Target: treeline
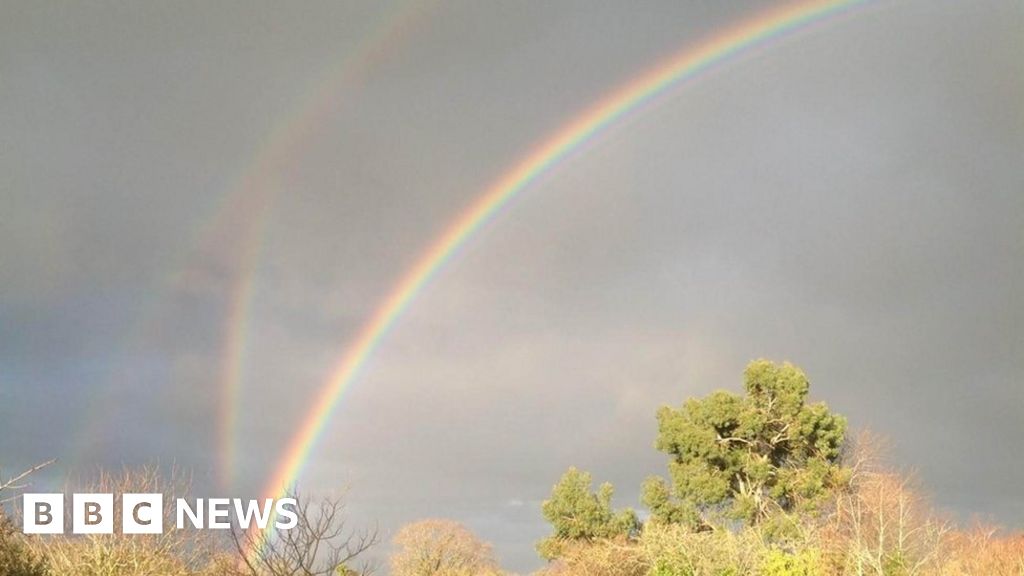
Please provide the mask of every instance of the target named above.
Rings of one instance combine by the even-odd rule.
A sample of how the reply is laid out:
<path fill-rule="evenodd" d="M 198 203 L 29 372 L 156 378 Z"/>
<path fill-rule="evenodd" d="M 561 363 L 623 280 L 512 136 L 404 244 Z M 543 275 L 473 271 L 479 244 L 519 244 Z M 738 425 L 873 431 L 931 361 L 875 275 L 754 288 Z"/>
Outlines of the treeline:
<path fill-rule="evenodd" d="M 376 529 L 349 529 L 344 499 L 336 496 L 313 499 L 294 493 L 288 495 L 296 500 L 297 525 L 290 529 L 273 529 L 269 537 L 257 531 L 246 531 L 236 527 L 226 531 L 177 529 L 171 496 L 188 496 L 189 479 L 174 471 L 164 476 L 155 468 L 141 468 L 115 474 L 101 473 L 98 479 L 78 491 L 115 494 L 114 516 L 119 517 L 122 512 L 118 495 L 125 493 L 164 493 L 164 533 L 148 535 L 119 533 L 117 523 L 113 534 L 25 536 L 0 507 L 0 576 L 367 576 L 387 572 L 394 576 L 442 575 L 449 576 L 501 576 L 492 548 L 456 521 L 439 519 L 422 520 L 404 526 L 393 535 L 391 555 L 383 565 L 368 558 L 368 552 L 382 542 Z M 11 493 L 22 487 L 14 480 L 0 484 L 0 502 L 13 502 Z"/>
<path fill-rule="evenodd" d="M 658 410 L 656 448 L 668 456 L 667 476 L 649 478 L 642 487 L 643 513 L 612 507 L 614 488 L 606 483 L 595 489 L 590 474 L 570 467 L 540 509 L 553 531 L 536 548 L 548 565 L 534 576 L 1024 576 L 1024 535 L 1006 535 L 991 527 L 960 528 L 932 507 L 915 478 L 889 464 L 879 440 L 866 434 L 850 439 L 846 420 L 823 403 L 808 402 L 809 381 L 796 366 L 757 360 L 745 369 L 743 394 L 721 392 Z M 270 538 L 243 530 L 194 531 L 170 529 L 159 535 L 24 536 L 0 508 L 0 576 L 354 576 L 388 573 L 394 576 L 496 576 L 502 573 L 490 546 L 454 520 L 421 520 L 399 529 L 391 540 L 391 556 L 381 565 L 366 559 L 382 538 L 375 529 L 350 529 L 343 499 L 291 495 L 299 502 L 296 528 L 271 534 Z M 168 503 L 189 493 L 189 480 L 178 472 L 163 476 L 154 467 L 102 475 L 83 492 L 163 492 Z M 0 482 L 0 504 L 16 496 L 22 477 Z"/>
<path fill-rule="evenodd" d="M 822 403 L 808 403 L 809 381 L 798 367 L 759 359 L 746 367 L 743 395 L 717 391 L 705 398 L 688 400 L 680 407 L 659 409 L 656 448 L 668 455 L 668 478 L 650 477 L 642 487 L 642 503 L 650 513 L 642 523 L 635 511 L 612 509 L 613 486 L 605 483 L 594 492 L 590 475 L 571 468 L 556 485 L 541 510 L 553 529 L 552 535 L 538 544 L 538 553 L 551 561 L 543 576 L 979 576 L 1024 575 L 1024 537 L 980 526 L 964 531 L 932 508 L 915 478 L 888 465 L 878 440 L 864 433 L 851 442 L 847 435 L 847 421 Z"/>
<path fill-rule="evenodd" d="M 344 498 L 326 497 L 315 500 L 293 493 L 288 495 L 296 499 L 296 526 L 287 530 L 273 528 L 268 537 L 257 530 L 242 530 L 236 526 L 228 530 L 177 529 L 174 502 L 179 497 L 190 499 L 191 485 L 189 477 L 178 470 L 163 473 L 154 466 L 113 473 L 103 472 L 86 485 L 74 488 L 74 492 L 114 494 L 114 518 L 122 516 L 120 495 L 126 493 L 164 494 L 163 532 L 158 534 L 123 534 L 119 522 L 115 522 L 113 534 L 71 535 L 65 526 L 65 534 L 29 536 L 21 533 L 15 519 L 7 518 L 0 507 L 0 576 L 322 576 L 371 574 L 374 565 L 364 560 L 368 551 L 380 541 L 375 530 L 353 530 L 348 527 Z M 16 500 L 8 494 L 17 486 L 0 484 L 0 492 L 7 487 L 8 495 L 0 493 L 0 502 Z"/>

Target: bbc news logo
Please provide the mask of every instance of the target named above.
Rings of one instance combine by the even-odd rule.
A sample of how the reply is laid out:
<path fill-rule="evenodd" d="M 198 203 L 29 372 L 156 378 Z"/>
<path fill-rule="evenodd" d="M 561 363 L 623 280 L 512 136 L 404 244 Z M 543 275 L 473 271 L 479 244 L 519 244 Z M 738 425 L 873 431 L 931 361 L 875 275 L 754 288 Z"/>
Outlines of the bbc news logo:
<path fill-rule="evenodd" d="M 274 517 L 274 528 L 281 530 L 289 530 L 297 525 L 296 499 L 292 498 L 249 500 L 222 498 L 197 499 L 191 503 L 186 499 L 178 497 L 175 501 L 175 524 L 177 529 L 229 529 L 235 526 L 246 530 L 253 526 L 264 530 Z M 73 534 L 113 534 L 116 514 L 113 493 L 74 493 L 71 499 L 71 526 Z M 164 532 L 164 494 L 125 493 L 121 495 L 120 518 L 121 534 L 159 534 Z M 61 493 L 24 493 L 23 498 L 23 533 L 28 534 L 63 534 L 65 530 L 65 495 Z"/>

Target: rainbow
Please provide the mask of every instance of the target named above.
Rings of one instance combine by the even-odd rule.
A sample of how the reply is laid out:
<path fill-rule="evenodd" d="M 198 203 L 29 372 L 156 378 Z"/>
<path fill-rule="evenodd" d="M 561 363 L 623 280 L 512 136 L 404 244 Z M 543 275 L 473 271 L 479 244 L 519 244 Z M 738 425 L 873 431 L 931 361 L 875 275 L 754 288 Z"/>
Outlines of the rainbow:
<path fill-rule="evenodd" d="M 290 487 L 301 473 L 342 394 L 355 378 L 388 331 L 426 285 L 473 234 L 488 223 L 516 196 L 571 153 L 603 130 L 666 91 L 745 50 L 763 45 L 770 40 L 843 13 L 870 0 L 818 0 L 789 5 L 760 15 L 716 35 L 675 55 L 607 95 L 549 136 L 489 187 L 451 223 L 402 277 L 358 333 L 326 383 L 316 396 L 310 411 L 288 444 L 284 454 L 264 488 L 263 495 L 277 496 Z"/>
<path fill-rule="evenodd" d="M 301 151 L 302 144 L 307 143 L 344 102 L 344 97 L 357 93 L 358 83 L 366 74 L 400 47 L 420 22 L 431 15 L 436 6 L 430 0 L 402 0 L 382 10 L 357 43 L 305 89 L 290 110 L 273 124 L 267 134 L 223 190 L 213 195 L 201 218 L 191 225 L 186 245 L 167 267 L 168 273 L 158 281 L 140 318 L 126 333 L 123 341 L 131 343 L 158 337 L 172 307 L 169 303 L 175 295 L 204 289 L 211 260 L 230 280 L 224 291 L 225 315 L 221 332 L 220 365 L 215 386 L 220 395 L 217 413 L 218 479 L 224 489 L 231 486 L 235 467 L 242 378 L 258 266 L 273 202 L 281 191 L 277 176 Z M 99 413 L 110 406 L 102 401 L 108 393 L 91 394 L 90 405 L 83 411 L 78 438 L 93 439 L 101 437 L 101 428 L 109 419 L 99 417 Z M 74 467 L 89 453 L 80 446 L 69 446 L 68 462 Z M 129 377 L 121 374 L 110 374 L 107 386 Z"/>
<path fill-rule="evenodd" d="M 255 292 L 255 278 L 268 220 L 274 198 L 274 194 L 260 194 L 258 205 L 244 233 L 243 249 L 238 261 L 234 282 L 228 297 L 222 346 L 222 357 L 219 377 L 220 403 L 222 415 L 219 421 L 220 456 L 219 460 L 219 477 L 222 488 L 227 489 L 233 485 L 237 443 L 235 439 L 240 408 L 239 404 L 242 378 L 251 313 L 251 307 Z"/>
<path fill-rule="evenodd" d="M 430 4 L 411 0 L 400 5 L 382 15 L 371 29 L 350 52 L 327 72 L 324 77 L 273 130 L 217 211 L 221 219 L 232 212 L 231 208 L 244 201 L 249 220 L 242 234 L 241 253 L 237 255 L 236 272 L 227 300 L 227 312 L 224 323 L 220 373 L 216 387 L 221 392 L 219 426 L 219 478 L 223 488 L 232 486 L 236 460 L 241 385 L 256 274 L 271 207 L 280 190 L 275 178 L 282 164 L 297 153 L 301 146 L 343 103 L 342 94 L 351 94 L 363 76 L 400 44 L 414 26 L 429 13 Z"/>

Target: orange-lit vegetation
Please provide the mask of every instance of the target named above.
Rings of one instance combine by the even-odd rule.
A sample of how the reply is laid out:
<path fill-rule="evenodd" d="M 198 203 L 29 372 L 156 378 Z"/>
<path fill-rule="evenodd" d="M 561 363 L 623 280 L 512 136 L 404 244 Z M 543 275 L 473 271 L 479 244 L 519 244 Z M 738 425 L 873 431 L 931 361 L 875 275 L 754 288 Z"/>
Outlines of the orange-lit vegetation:
<path fill-rule="evenodd" d="M 1024 534 L 1001 534 L 997 528 L 984 526 L 960 529 L 931 506 L 913 475 L 897 472 L 876 459 L 863 464 L 843 490 L 837 492 L 823 515 L 800 518 L 795 535 L 781 541 L 752 526 L 696 530 L 680 525 L 648 521 L 636 538 L 621 537 L 564 543 L 560 556 L 542 571 L 543 576 L 710 576 L 731 575 L 790 576 L 1024 576 Z M 873 452 L 875 445 L 860 443 L 856 453 Z"/>
<path fill-rule="evenodd" d="M 660 410 L 658 447 L 670 455 L 670 481 L 652 477 L 644 486 L 647 515 L 612 508 L 613 487 L 606 484 L 593 490 L 590 474 L 570 468 L 540 511 L 553 528 L 551 536 L 538 543 L 538 552 L 549 561 L 539 576 L 1024 576 L 1024 536 L 981 525 L 962 529 L 932 506 L 919 480 L 890 463 L 878 438 L 867 434 L 845 439 L 845 421 L 822 404 L 806 404 L 807 382 L 799 368 L 759 361 L 747 368 L 745 398 L 719 391 L 703 400 L 689 400 L 680 410 Z M 255 554 L 247 534 L 175 530 L 172 517 L 161 535 L 24 536 L 0 508 L 0 576 L 352 576 L 386 571 L 394 576 L 494 576 L 501 573 L 490 546 L 454 520 L 422 520 L 397 530 L 386 567 L 366 561 L 368 551 L 378 543 L 377 531 L 348 529 L 343 499 L 299 500 L 298 528 L 278 535 Z M 102 492 L 164 492 L 166 504 L 189 493 L 189 478 L 175 472 L 163 476 L 153 467 L 112 474 L 104 473 L 82 487 Z M 14 503 L 26 475 L 19 474 L 6 481 L 0 478 L 0 502 Z"/>
<path fill-rule="evenodd" d="M 391 576 L 449 575 L 454 576 L 487 576 L 499 573 L 490 545 L 484 542 L 462 525 L 452 520 L 428 519 L 408 524 L 399 530 L 393 541 L 394 549 L 390 560 Z"/>
<path fill-rule="evenodd" d="M 670 482 L 654 477 L 644 484 L 644 501 L 651 513 L 642 527 L 630 524 L 631 510 L 615 511 L 611 505 L 611 485 L 592 491 L 590 476 L 572 468 L 555 487 L 543 510 L 555 533 L 537 546 L 542 555 L 553 560 L 543 575 L 646 576 L 1024 576 L 1024 535 L 1001 535 L 997 529 L 978 527 L 963 531 L 933 507 L 916 477 L 890 464 L 879 438 L 865 433 L 852 440 L 845 435 L 845 421 L 822 404 L 806 404 L 809 383 L 798 367 L 761 360 L 751 363 L 745 374 L 745 397 L 719 391 L 701 400 L 689 400 L 679 409 L 660 409 L 657 447 L 670 455 Z"/>

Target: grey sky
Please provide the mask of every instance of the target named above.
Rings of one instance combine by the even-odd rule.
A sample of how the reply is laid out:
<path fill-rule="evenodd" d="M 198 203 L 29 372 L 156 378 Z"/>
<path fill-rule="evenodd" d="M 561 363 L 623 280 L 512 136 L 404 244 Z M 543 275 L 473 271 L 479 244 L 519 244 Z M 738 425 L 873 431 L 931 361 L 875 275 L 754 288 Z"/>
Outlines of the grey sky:
<path fill-rule="evenodd" d="M 653 449 L 655 407 L 723 387 L 737 390 L 745 362 L 760 356 L 795 361 L 810 373 L 813 393 L 862 427 L 890 436 L 898 461 L 918 470 L 940 504 L 965 518 L 976 514 L 1022 528 L 1024 465 L 1024 269 L 1024 10 L 1019 2 L 880 1 L 745 54 L 692 81 L 598 138 L 526 191 L 457 255 L 397 323 L 340 405 L 300 483 L 310 492 L 348 486 L 354 515 L 390 531 L 425 515 L 456 518 L 494 543 L 505 567 L 525 571 L 539 564 L 531 545 L 547 531 L 537 507 L 564 468 L 574 464 L 616 484 L 618 504 L 636 506 L 641 479 L 664 470 L 665 459 Z M 217 426 L 225 302 L 238 267 L 235 242 L 249 226 L 246 207 L 214 222 L 213 242 L 198 240 L 225 192 L 235 187 L 275 129 L 383 21 L 407 8 L 383 3 L 6 3 L 0 7 L 0 466 L 10 470 L 53 456 L 62 460 L 43 483 L 88 473 L 92 466 L 174 461 L 193 470 L 203 491 L 216 492 Z M 395 281 L 453 216 L 530 148 L 592 102 L 669 55 L 770 6 L 766 2 L 458 3 L 423 6 L 336 95 L 338 104 L 276 161 L 265 186 L 279 191 L 264 231 L 248 325 L 236 493 L 256 491 L 352 335 Z"/>

